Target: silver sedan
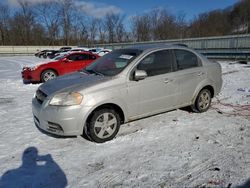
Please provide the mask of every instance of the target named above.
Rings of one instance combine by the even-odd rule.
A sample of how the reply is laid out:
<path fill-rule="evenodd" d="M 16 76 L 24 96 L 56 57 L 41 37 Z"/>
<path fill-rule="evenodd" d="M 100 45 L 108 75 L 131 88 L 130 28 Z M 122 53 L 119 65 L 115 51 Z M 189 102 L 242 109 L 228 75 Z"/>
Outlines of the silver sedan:
<path fill-rule="evenodd" d="M 203 56 L 193 50 L 182 46 L 168 45 L 154 45 L 152 46 L 136 46 L 124 49 L 115 50 L 99 59 L 83 70 L 54 79 L 43 84 L 39 87 L 32 101 L 34 120 L 37 127 L 46 132 L 58 135 L 68 136 L 85 134 L 92 140 L 100 143 L 113 139 L 119 130 L 121 124 L 190 105 L 195 112 L 204 112 L 208 110 L 212 98 L 219 93 L 222 85 L 221 68 L 218 63 L 210 61 Z"/>

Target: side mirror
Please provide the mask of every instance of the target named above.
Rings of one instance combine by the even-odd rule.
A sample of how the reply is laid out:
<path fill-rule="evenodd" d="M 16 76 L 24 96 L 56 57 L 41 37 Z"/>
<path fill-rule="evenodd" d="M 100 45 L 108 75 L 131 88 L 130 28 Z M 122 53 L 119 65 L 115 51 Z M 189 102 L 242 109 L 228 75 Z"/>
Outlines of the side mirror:
<path fill-rule="evenodd" d="M 147 75 L 146 71 L 142 70 L 136 70 L 134 74 L 134 80 L 138 81 L 141 80 L 145 79 L 148 75 Z"/>

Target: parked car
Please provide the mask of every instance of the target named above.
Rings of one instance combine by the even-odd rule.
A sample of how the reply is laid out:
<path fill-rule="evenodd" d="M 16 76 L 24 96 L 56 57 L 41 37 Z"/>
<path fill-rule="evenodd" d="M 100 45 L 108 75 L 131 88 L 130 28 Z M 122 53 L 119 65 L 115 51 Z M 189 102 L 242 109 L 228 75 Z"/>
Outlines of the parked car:
<path fill-rule="evenodd" d="M 55 59 L 53 58 L 64 56 L 70 53 L 70 51 L 69 50 L 65 50 L 63 51 L 59 51 L 54 54 L 47 56 L 51 59 Z"/>
<path fill-rule="evenodd" d="M 48 54 L 47 56 L 51 59 L 55 58 L 55 57 L 71 53 L 76 52 L 85 52 L 85 50 L 78 48 L 74 48 L 76 49 L 66 49 L 58 50 Z"/>
<path fill-rule="evenodd" d="M 52 50 L 44 50 L 40 51 L 34 54 L 35 56 L 41 58 L 41 57 L 45 57 L 47 53 L 54 51 Z"/>
<path fill-rule="evenodd" d="M 46 54 L 49 59 L 53 59 L 55 57 L 57 56 L 55 55 L 61 52 L 60 50 L 54 50 Z"/>
<path fill-rule="evenodd" d="M 101 48 L 92 48 L 87 51 L 94 53 L 97 53 L 103 49 Z"/>
<path fill-rule="evenodd" d="M 77 71 L 87 66 L 99 57 L 98 55 L 92 54 L 88 52 L 74 52 L 76 53 L 67 54 L 59 56 L 54 59 L 54 61 L 36 66 L 32 67 L 24 67 L 22 71 L 22 75 L 23 81 L 24 83 L 45 82 L 58 76 L 68 73 L 72 72 Z"/>
<path fill-rule="evenodd" d="M 71 52 L 82 52 L 89 51 L 84 49 L 86 48 L 74 48 L 69 51 Z"/>
<path fill-rule="evenodd" d="M 85 51 L 89 51 L 90 49 L 85 46 L 80 46 L 82 45 L 78 46 L 75 48 L 80 48 L 84 50 Z"/>
<path fill-rule="evenodd" d="M 115 50 L 104 56 L 82 70 L 78 72 L 60 77 L 45 83 L 39 87 L 32 101 L 32 107 L 35 123 L 38 128 L 46 132 L 58 135 L 86 135 L 93 141 L 100 143 L 113 139 L 118 132 L 120 125 L 125 123 L 190 105 L 195 112 L 204 112 L 209 109 L 212 98 L 219 93 L 222 85 L 221 68 L 220 64 L 210 61 L 206 58 L 195 51 L 185 47 L 170 45 L 156 45 L 154 46 L 135 46 L 130 48 Z"/>
<path fill-rule="evenodd" d="M 65 47 L 61 47 L 59 50 L 63 51 L 64 50 L 71 50 L 72 48 L 73 47 L 66 46 Z"/>
<path fill-rule="evenodd" d="M 39 57 L 40 54 L 46 52 L 46 50 L 42 50 L 42 51 L 37 50 L 37 51 L 34 55 L 37 57 Z"/>
<path fill-rule="evenodd" d="M 99 56 L 103 56 L 108 53 L 112 51 L 113 50 L 108 49 L 104 49 L 95 54 L 98 54 Z"/>

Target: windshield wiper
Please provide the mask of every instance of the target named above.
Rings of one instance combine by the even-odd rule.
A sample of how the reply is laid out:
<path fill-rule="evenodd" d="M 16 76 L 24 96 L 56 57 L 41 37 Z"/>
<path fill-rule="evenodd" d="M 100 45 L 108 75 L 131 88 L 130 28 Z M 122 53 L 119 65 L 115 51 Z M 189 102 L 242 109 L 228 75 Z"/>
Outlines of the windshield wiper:
<path fill-rule="evenodd" d="M 93 70 L 87 70 L 90 71 L 95 74 L 98 75 L 104 76 L 104 74 L 103 74 L 92 69 Z"/>
<path fill-rule="evenodd" d="M 89 71 L 85 69 L 82 69 L 78 71 L 78 72 L 90 74 L 90 72 Z"/>

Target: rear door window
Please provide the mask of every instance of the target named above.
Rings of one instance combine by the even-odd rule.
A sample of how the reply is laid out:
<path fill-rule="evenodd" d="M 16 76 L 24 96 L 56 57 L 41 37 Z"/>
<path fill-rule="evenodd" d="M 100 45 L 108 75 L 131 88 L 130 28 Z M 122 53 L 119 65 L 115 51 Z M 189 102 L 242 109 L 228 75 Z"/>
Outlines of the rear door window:
<path fill-rule="evenodd" d="M 82 60 L 80 61 L 85 60 L 89 60 L 89 55 L 85 54 L 79 54 L 78 56 L 78 60 Z"/>
<path fill-rule="evenodd" d="M 92 60 L 96 59 L 96 56 L 95 55 L 87 55 L 90 57 L 88 58 Z"/>
<path fill-rule="evenodd" d="M 178 49 L 174 50 L 176 59 L 177 69 L 177 70 L 181 70 L 195 67 L 198 67 L 199 65 L 197 56 L 193 53 L 189 51 L 185 50 L 178 50 L 180 49 L 176 50 Z"/>

